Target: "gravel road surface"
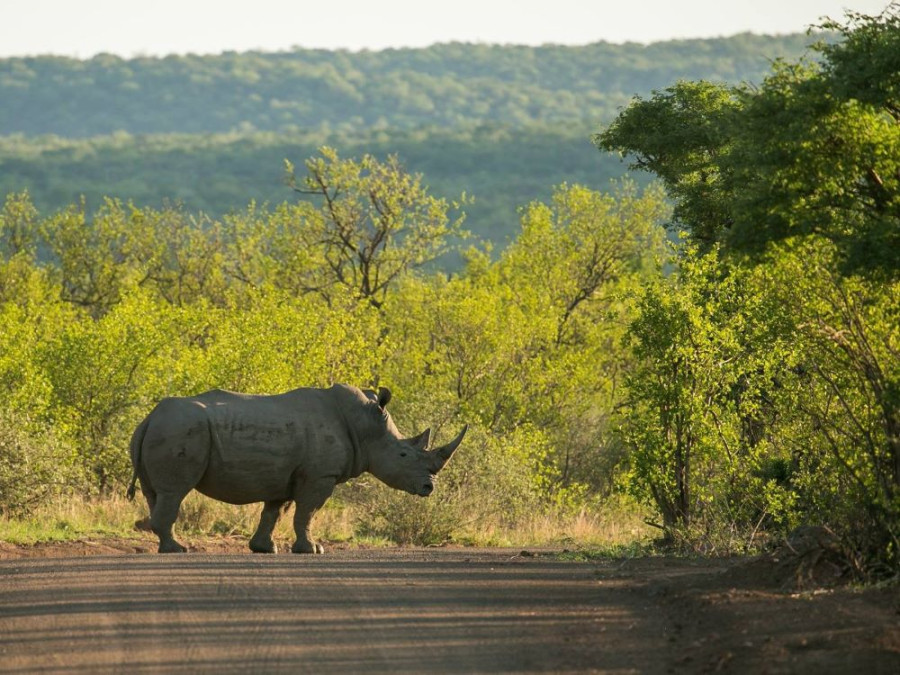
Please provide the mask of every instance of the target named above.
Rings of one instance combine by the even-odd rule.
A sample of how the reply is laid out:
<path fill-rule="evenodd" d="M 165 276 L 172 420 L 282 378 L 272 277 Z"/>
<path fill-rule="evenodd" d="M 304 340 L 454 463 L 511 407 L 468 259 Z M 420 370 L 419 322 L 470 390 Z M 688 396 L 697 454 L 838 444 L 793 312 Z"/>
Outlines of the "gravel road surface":
<path fill-rule="evenodd" d="M 344 549 L 317 556 L 237 554 L 233 542 L 224 551 L 166 555 L 145 552 L 151 543 L 83 541 L 27 547 L 0 545 L 0 673 L 590 673 L 857 673 L 895 675 L 900 672 L 900 586 L 799 592 L 788 590 L 773 559 L 729 560 L 652 557 L 640 559 L 579 561 L 552 552 L 493 549 Z"/>

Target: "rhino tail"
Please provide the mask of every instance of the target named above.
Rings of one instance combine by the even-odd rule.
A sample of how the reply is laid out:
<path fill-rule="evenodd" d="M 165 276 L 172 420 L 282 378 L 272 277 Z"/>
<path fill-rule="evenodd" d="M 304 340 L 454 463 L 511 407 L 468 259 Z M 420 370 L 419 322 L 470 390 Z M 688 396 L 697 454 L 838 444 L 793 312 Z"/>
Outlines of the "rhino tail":
<path fill-rule="evenodd" d="M 146 418 L 136 429 L 131 439 L 130 446 L 130 451 L 133 468 L 133 475 L 129 486 L 126 493 L 127 498 L 130 502 L 134 499 L 136 492 L 136 485 L 138 478 L 138 468 L 140 464 L 141 447 L 148 424 L 148 420 Z"/>

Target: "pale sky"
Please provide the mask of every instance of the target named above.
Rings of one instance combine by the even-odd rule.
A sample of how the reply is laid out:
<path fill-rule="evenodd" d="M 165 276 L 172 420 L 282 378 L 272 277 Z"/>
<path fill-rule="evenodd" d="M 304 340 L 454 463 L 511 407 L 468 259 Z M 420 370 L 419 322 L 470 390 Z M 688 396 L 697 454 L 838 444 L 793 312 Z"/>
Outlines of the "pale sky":
<path fill-rule="evenodd" d="M 213 54 L 225 51 L 284 51 L 294 47 L 359 50 L 425 46 L 450 41 L 538 45 L 548 43 L 578 45 L 599 41 L 644 43 L 670 39 L 727 36 L 743 32 L 778 34 L 802 32 L 825 16 L 842 19 L 845 8 L 876 16 L 890 4 L 887 0 L 439 0 L 242 0 L 0 0 L 0 57 L 49 54 L 87 58 L 104 51 L 125 57 L 179 53 Z"/>

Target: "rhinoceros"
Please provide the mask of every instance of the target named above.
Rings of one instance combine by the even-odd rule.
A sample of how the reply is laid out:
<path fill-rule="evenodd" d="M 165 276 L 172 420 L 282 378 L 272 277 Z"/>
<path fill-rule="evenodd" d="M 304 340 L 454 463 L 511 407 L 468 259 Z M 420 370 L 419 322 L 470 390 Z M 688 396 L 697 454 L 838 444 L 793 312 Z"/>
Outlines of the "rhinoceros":
<path fill-rule="evenodd" d="M 367 471 L 391 487 L 421 496 L 429 496 L 434 488 L 434 478 L 462 442 L 467 426 L 450 444 L 428 451 L 430 429 L 412 438 L 402 438 L 386 408 L 392 393 L 385 387 L 376 392 L 345 385 L 335 385 L 327 389 L 303 388 L 276 395 L 251 395 L 215 390 L 194 396 L 164 398 L 137 427 L 129 444 L 134 474 L 127 494 L 133 500 L 137 480 L 150 508 L 150 526 L 159 538 L 159 553 L 186 551 L 174 538 L 171 531 L 183 499 L 193 488 L 211 498 L 233 504 L 264 503 L 259 525 L 248 545 L 253 552 L 276 552 L 271 535 L 284 506 L 295 501 L 293 553 L 323 553 L 323 548 L 310 537 L 310 522 L 338 485 Z"/>

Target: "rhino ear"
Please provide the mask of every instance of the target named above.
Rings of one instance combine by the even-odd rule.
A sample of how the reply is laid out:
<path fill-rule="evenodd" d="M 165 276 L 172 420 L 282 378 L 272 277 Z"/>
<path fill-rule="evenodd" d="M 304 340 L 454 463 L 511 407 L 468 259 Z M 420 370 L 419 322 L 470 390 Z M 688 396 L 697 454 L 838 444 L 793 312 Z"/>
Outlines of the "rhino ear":
<path fill-rule="evenodd" d="M 384 409 L 387 405 L 391 399 L 391 394 L 390 390 L 386 387 L 380 387 L 378 392 L 377 401 L 380 408 Z"/>
<path fill-rule="evenodd" d="M 422 434 L 408 440 L 411 445 L 417 449 L 426 450 L 428 446 L 430 438 L 430 428 L 425 430 Z"/>

